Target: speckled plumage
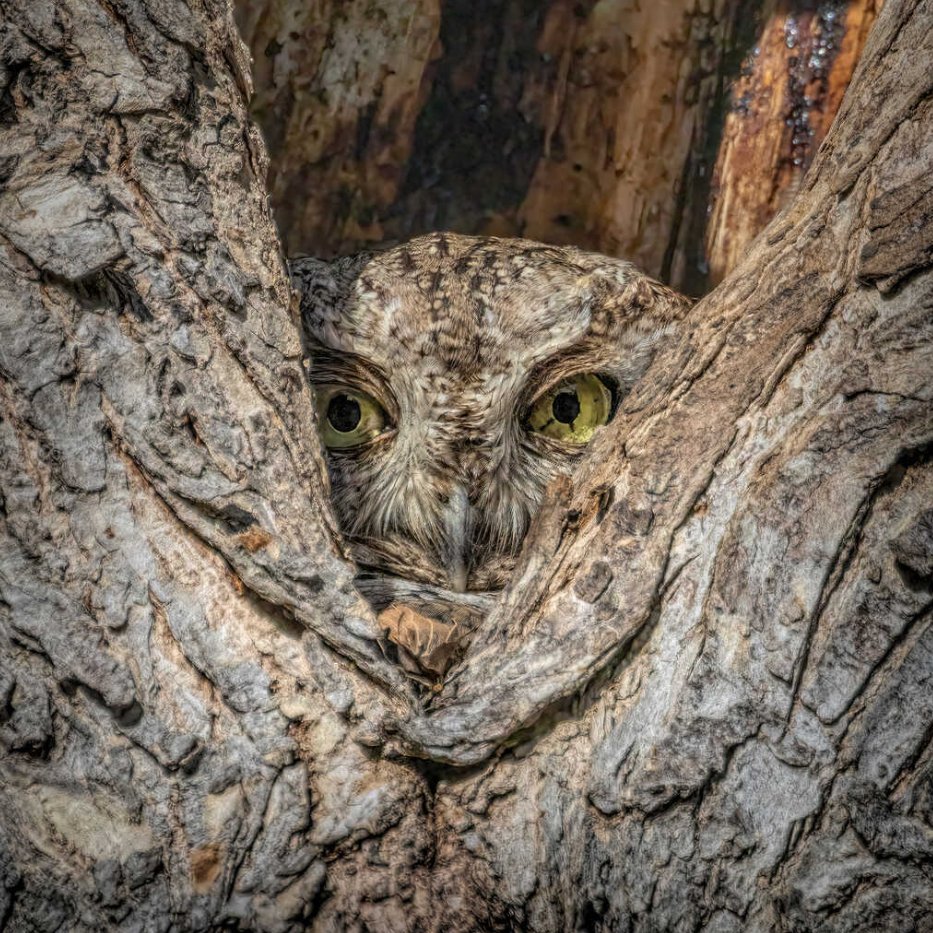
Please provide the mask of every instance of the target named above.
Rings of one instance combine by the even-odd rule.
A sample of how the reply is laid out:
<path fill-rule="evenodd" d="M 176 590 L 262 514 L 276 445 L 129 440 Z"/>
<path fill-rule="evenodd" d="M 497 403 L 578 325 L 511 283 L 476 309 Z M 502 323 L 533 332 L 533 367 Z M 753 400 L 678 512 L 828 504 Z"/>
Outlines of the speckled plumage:
<path fill-rule="evenodd" d="M 523 240 L 432 234 L 385 251 L 361 254 L 331 262 L 303 258 L 292 263 L 310 357 L 312 383 L 346 382 L 367 391 L 383 405 L 397 429 L 361 449 L 328 452 L 333 506 L 352 550 L 363 571 L 363 588 L 380 608 L 403 591 L 437 614 L 456 589 L 469 591 L 452 603 L 482 605 L 478 594 L 502 588 L 549 480 L 560 471 L 568 471 L 584 452 L 529 431 L 522 417 L 540 392 L 569 376 L 592 371 L 610 376 L 621 397 L 643 373 L 657 348 L 671 337 L 688 304 L 685 299 L 643 275 L 632 264 L 573 248 L 549 246 Z"/>

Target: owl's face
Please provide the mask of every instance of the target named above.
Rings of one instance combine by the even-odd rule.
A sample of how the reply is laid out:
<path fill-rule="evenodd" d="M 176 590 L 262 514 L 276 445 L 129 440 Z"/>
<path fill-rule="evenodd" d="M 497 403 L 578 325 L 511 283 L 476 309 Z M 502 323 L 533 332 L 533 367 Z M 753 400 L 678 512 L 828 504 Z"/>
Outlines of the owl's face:
<path fill-rule="evenodd" d="M 361 254 L 331 263 L 301 259 L 292 264 L 311 361 L 321 435 L 326 447 L 334 509 L 360 566 L 458 592 L 502 587 L 548 482 L 560 471 L 570 471 L 597 430 L 612 419 L 620 400 L 648 365 L 655 349 L 683 314 L 686 301 L 623 262 L 584 252 L 523 241 L 433 234 L 383 252 Z"/>

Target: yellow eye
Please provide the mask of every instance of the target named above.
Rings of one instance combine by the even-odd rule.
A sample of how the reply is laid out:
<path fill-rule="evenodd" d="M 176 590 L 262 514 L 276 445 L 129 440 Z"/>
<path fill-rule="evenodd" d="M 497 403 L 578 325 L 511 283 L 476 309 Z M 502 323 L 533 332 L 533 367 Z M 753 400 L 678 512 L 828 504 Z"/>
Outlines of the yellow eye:
<path fill-rule="evenodd" d="M 369 394 L 344 386 L 317 386 L 315 391 L 319 420 L 319 428 L 324 444 L 329 448 L 349 448 L 366 444 L 384 432 L 387 418 L 383 409 Z"/>
<path fill-rule="evenodd" d="M 542 395 L 532 404 L 526 423 L 530 429 L 547 437 L 571 444 L 582 445 L 589 442 L 597 428 L 608 423 L 612 409 L 612 395 L 605 383 L 596 374 L 582 374 L 565 380 Z"/>

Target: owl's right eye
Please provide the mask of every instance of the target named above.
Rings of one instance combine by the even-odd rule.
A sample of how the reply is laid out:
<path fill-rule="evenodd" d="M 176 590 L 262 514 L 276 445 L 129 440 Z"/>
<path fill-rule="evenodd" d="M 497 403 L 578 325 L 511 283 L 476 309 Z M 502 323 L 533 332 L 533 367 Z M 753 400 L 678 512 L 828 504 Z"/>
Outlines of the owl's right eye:
<path fill-rule="evenodd" d="M 349 448 L 360 446 L 373 440 L 384 433 L 388 421 L 381 405 L 367 393 L 344 386 L 318 387 L 315 391 L 319 420 L 319 429 L 325 446 L 332 449 Z"/>

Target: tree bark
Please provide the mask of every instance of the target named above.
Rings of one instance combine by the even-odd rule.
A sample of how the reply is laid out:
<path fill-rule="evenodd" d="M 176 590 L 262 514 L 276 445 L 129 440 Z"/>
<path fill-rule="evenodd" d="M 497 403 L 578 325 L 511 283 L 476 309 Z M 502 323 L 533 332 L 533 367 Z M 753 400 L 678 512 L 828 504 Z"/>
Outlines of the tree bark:
<path fill-rule="evenodd" d="M 252 110 L 271 149 L 270 195 L 288 254 L 338 255 L 440 229 L 567 243 L 622 257 L 691 295 L 701 295 L 733 268 L 750 242 L 794 195 L 834 117 L 879 5 L 875 0 L 794 0 L 634 3 L 629 0 L 481 0 L 343 0 L 236 0 L 237 15 L 255 63 L 257 91 Z"/>
<path fill-rule="evenodd" d="M 933 133 L 933 10 L 918 0 L 887 0 L 836 120 L 796 198 L 721 285 L 695 308 L 689 333 L 648 372 L 571 482 L 555 485 L 508 589 L 439 693 L 424 692 L 387 659 L 379 627 L 357 593 L 328 506 L 294 306 L 265 194 L 266 148 L 248 118 L 249 65 L 226 2 L 6 0 L 3 25 L 0 358 L 0 925 L 9 930 L 135 930 L 925 930 L 933 916 L 933 627 L 933 405 Z"/>

